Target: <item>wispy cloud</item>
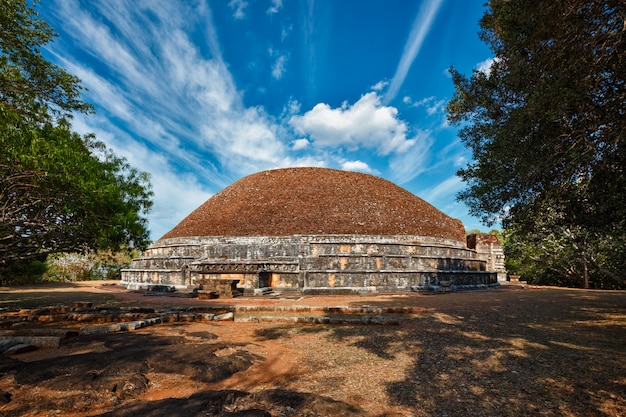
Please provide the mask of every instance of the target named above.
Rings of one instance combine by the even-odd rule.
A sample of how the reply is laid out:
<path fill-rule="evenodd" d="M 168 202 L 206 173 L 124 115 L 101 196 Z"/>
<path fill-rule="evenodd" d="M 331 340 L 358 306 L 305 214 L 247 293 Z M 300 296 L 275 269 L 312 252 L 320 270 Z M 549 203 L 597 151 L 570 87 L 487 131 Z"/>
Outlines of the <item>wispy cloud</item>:
<path fill-rule="evenodd" d="M 421 197 L 435 205 L 443 200 L 454 200 L 457 193 L 462 190 L 465 186 L 461 178 L 455 175 L 448 178 L 441 182 L 436 186 L 422 192 Z"/>
<path fill-rule="evenodd" d="M 332 2 L 310 0 L 306 0 L 305 10 L 302 16 L 302 23 L 298 29 L 302 36 L 303 42 L 303 48 L 302 52 L 307 70 L 305 83 L 309 98 L 315 96 L 318 87 L 317 82 L 318 64 L 321 60 L 320 54 L 325 51 L 328 40 L 328 32 L 324 27 L 328 18 L 329 10 L 332 6 Z"/>
<path fill-rule="evenodd" d="M 242 19 L 246 16 L 245 15 L 244 9 L 248 6 L 248 2 L 244 0 L 230 0 L 228 4 L 229 6 L 233 11 L 233 17 L 236 19 Z"/>
<path fill-rule="evenodd" d="M 386 80 L 382 80 L 370 87 L 372 89 L 370 90 L 376 91 L 378 92 L 383 90 L 389 83 L 390 82 Z"/>
<path fill-rule="evenodd" d="M 270 15 L 278 13 L 278 11 L 282 8 L 283 4 L 282 0 L 272 0 L 271 2 L 271 6 L 267 9 L 266 13 Z"/>
<path fill-rule="evenodd" d="M 286 69 L 287 56 L 283 55 L 279 55 L 274 62 L 271 73 L 273 78 L 278 80 L 281 79 Z"/>
<path fill-rule="evenodd" d="M 82 52 L 98 58 L 92 68 L 76 60 L 67 37 L 55 43 L 52 51 L 70 72 L 77 75 L 89 90 L 85 95 L 87 101 L 97 103 L 97 114 L 76 124 L 83 133 L 92 132 L 139 168 L 152 174 L 155 193 L 155 204 L 150 217 L 151 224 L 164 224 L 163 215 L 178 221 L 199 204 L 198 199 L 181 196 L 185 188 L 201 200 L 241 176 L 261 169 L 303 163 L 304 159 L 292 158 L 288 155 L 289 147 L 283 144 L 281 127 L 260 107 L 244 107 L 241 95 L 220 54 L 210 8 L 201 1 L 196 9 L 180 7 L 170 8 L 170 2 L 121 3 L 112 8 L 107 1 L 90 5 L 91 10 L 84 9 L 81 3 L 65 0 L 57 2 L 56 16 L 65 22 L 74 41 L 80 44 Z M 209 48 L 203 53 L 191 39 L 193 30 L 196 36 L 200 27 Z M 194 172 L 195 181 L 185 172 Z M 164 231 L 153 229 L 154 236 Z M 314 159 L 308 162 L 319 164 L 320 160 Z M 202 20 L 203 24 L 196 27 L 195 23 Z M 107 18 L 96 18 L 94 13 Z"/>
<path fill-rule="evenodd" d="M 409 182 L 428 169 L 431 158 L 431 147 L 433 146 L 434 140 L 428 131 L 419 131 L 415 136 L 411 147 L 404 152 L 394 155 L 390 160 L 390 171 L 392 180 L 400 184 L 404 184 Z"/>
<path fill-rule="evenodd" d="M 401 184 L 406 184 L 430 167 L 434 140 L 430 131 L 420 130 L 402 118 L 397 108 L 384 102 L 381 92 L 394 83 L 385 80 L 375 83 L 361 96 L 338 106 L 312 100 L 305 109 L 294 97 L 285 96 L 275 115 L 262 106 L 249 104 L 250 91 L 238 85 L 231 70 L 232 64 L 223 60 L 220 41 L 209 2 L 196 0 L 193 4 L 165 1 L 121 2 L 82 2 L 70 0 L 56 0 L 52 11 L 66 32 L 49 50 L 63 66 L 80 78 L 88 89 L 84 99 L 97 104 L 97 115 L 76 118 L 73 126 L 80 133 L 93 132 L 118 154 L 127 158 L 132 165 L 151 174 L 155 192 L 153 212 L 149 216 L 154 238 L 158 238 L 211 195 L 242 176 L 265 169 L 293 166 L 325 166 L 386 176 Z M 309 89 L 303 103 L 315 97 L 315 64 L 325 42 L 317 34 L 327 11 L 313 0 L 308 0 L 305 13 L 303 61 L 308 70 L 302 83 Z M 280 49 L 270 49 L 261 72 L 276 86 L 284 81 L 287 68 L 301 66 L 300 55 L 290 55 L 289 46 L 281 35 Z M 242 22 L 232 22 L 230 15 L 245 17 L 247 1 L 229 1 L 225 12 L 230 24 L 239 27 Z M 408 104 L 438 111 L 439 101 L 432 97 L 416 103 L 409 100 Z M 262 18 L 275 21 L 275 42 L 285 24 L 264 14 L 261 7 Z M 282 8 L 281 1 L 273 1 L 271 7 Z M 270 88 L 262 82 L 250 88 Z M 439 6 L 440 1 L 431 0 L 428 4 Z"/>
<path fill-rule="evenodd" d="M 423 107 L 429 117 L 438 113 L 442 113 L 446 102 L 445 100 L 438 100 L 433 96 L 421 99 L 422 100 L 414 101 L 408 96 L 403 97 L 403 102 L 408 105 L 412 107 Z"/>
<path fill-rule="evenodd" d="M 405 45 L 402 55 L 395 73 L 391 81 L 383 101 L 386 104 L 395 98 L 398 93 L 400 88 L 403 83 L 412 64 L 418 54 L 425 39 L 432 25 L 443 0 L 426 0 L 423 4 L 414 22 L 408 39 Z"/>

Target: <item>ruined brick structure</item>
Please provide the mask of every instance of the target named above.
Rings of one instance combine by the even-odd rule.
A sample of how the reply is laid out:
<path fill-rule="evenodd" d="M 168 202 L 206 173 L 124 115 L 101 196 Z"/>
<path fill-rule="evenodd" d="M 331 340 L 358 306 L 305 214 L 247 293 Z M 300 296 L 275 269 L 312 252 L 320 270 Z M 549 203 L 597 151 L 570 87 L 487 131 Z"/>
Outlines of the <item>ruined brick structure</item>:
<path fill-rule="evenodd" d="M 503 282 L 507 281 L 507 272 L 505 266 L 505 259 L 503 245 L 495 234 L 472 234 L 467 236 L 467 247 L 476 251 L 480 258 L 487 262 L 487 270 L 497 272 L 498 282 Z"/>
<path fill-rule="evenodd" d="M 414 195 L 386 180 L 365 174 L 320 168 L 289 168 L 261 172 L 241 179 L 212 197 L 146 250 L 142 257 L 134 260 L 131 269 L 122 270 L 122 284 L 132 288 L 144 288 L 157 285 L 179 288 L 191 288 L 232 279 L 243 292 L 253 292 L 268 288 L 278 291 L 314 292 L 428 290 L 446 288 L 497 285 L 497 274 L 477 251 L 467 247 L 463 225 Z"/>

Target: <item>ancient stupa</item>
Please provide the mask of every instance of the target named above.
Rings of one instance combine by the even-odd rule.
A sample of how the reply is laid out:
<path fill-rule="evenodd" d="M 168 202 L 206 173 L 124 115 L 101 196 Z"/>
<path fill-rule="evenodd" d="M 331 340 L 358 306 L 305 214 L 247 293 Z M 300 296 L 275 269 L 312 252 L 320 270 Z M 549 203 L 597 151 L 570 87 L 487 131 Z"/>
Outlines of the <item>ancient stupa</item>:
<path fill-rule="evenodd" d="M 301 293 L 427 290 L 436 290 L 445 287 L 471 287 L 497 284 L 496 272 L 487 270 L 487 259 L 467 247 L 464 228 L 461 222 L 448 216 L 410 192 L 386 180 L 367 174 L 322 168 L 289 168 L 264 171 L 242 178 L 213 196 L 147 249 L 142 257 L 134 260 L 130 269 L 122 271 L 122 284 L 130 288 L 146 288 L 157 286 L 176 288 L 194 288 L 212 280 L 230 280 L 243 294 L 268 290 Z"/>

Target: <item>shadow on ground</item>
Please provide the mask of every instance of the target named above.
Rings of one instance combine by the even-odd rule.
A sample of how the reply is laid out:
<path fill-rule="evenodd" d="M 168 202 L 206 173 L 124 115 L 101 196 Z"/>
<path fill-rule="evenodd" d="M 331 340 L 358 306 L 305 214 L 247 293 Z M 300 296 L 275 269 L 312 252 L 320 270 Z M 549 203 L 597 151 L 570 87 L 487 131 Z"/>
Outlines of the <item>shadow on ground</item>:
<path fill-rule="evenodd" d="M 113 293 L 99 292 L 84 288 L 89 284 L 84 282 L 80 284 L 72 283 L 44 283 L 32 286 L 0 287 L 0 310 L 18 310 L 24 308 L 37 308 L 46 306 L 61 305 L 71 305 L 76 302 L 83 302 L 87 301 L 100 305 L 114 305 L 120 303 Z M 94 281 L 94 285 L 102 286 L 102 282 Z"/>
<path fill-rule="evenodd" d="M 619 416 L 626 415 L 626 368 L 624 360 L 626 349 L 626 293 L 554 289 L 452 293 L 420 298 L 419 303 L 424 312 L 398 326 L 313 326 L 296 328 L 287 326 L 259 330 L 256 335 L 261 339 L 294 338 L 298 333 L 325 332 L 330 343 L 352 345 L 386 360 L 393 360 L 401 353 L 411 352 L 415 358 L 398 381 L 386 384 L 389 404 L 412 409 L 415 416 L 490 415 L 522 416 L 527 415 L 557 416 L 570 415 Z M 376 302 L 377 306 L 395 306 L 398 300 Z"/>
<path fill-rule="evenodd" d="M 252 394 L 247 392 L 234 390 L 207 390 L 201 388 L 209 384 L 224 381 L 236 373 L 247 369 L 263 358 L 250 351 L 255 345 L 222 344 L 211 332 L 186 332 L 183 326 L 178 326 L 174 335 L 167 336 L 133 333 L 122 333 L 78 338 L 67 342 L 62 349 L 69 354 L 27 362 L 0 356 L 0 376 L 12 376 L 15 395 L 9 391 L 4 392 L 12 402 L 1 408 L 3 416 L 19 416 L 36 413 L 46 414 L 85 413 L 103 409 L 102 416 L 269 416 L 287 410 L 303 410 L 311 415 L 363 415 L 358 408 L 318 395 L 281 389 L 268 390 Z M 160 375 L 160 380 L 177 378 L 186 389 L 195 385 L 197 393 L 176 398 L 180 393 L 172 393 L 173 397 L 150 401 L 143 397 L 153 383 L 154 375 Z"/>

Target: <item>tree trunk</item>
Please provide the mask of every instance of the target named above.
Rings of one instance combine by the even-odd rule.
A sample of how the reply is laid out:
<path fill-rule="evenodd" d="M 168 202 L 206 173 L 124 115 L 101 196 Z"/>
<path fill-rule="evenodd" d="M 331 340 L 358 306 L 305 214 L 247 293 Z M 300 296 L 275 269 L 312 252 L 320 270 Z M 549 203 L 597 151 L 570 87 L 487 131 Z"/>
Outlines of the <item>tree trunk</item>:
<path fill-rule="evenodd" d="M 589 288 L 588 266 L 588 264 L 587 257 L 585 252 L 582 253 L 583 269 L 583 274 L 584 288 L 587 289 Z"/>

